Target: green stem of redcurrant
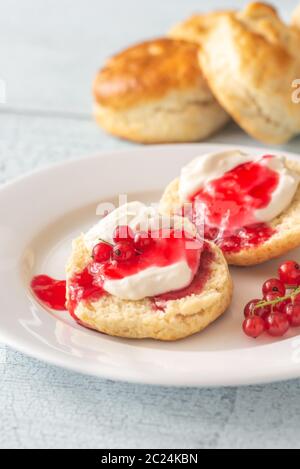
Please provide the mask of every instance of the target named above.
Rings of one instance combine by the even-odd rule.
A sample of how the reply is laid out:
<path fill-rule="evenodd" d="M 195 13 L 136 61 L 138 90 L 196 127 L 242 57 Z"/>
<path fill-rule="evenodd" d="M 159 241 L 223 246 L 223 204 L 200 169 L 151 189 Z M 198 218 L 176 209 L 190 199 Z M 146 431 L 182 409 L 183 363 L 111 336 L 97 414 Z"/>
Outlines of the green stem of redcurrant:
<path fill-rule="evenodd" d="M 101 238 L 99 238 L 99 242 L 101 242 L 110 246 L 113 248 L 114 246 L 115 245 Z M 142 251 L 137 249 L 136 248 L 136 253 L 140 255 L 142 254 Z"/>
<path fill-rule="evenodd" d="M 263 301 L 263 300 L 255 305 L 253 309 L 255 310 L 256 309 L 268 306 L 272 306 L 283 302 L 287 300 L 292 299 L 299 294 L 300 294 L 300 287 L 298 287 L 290 294 L 283 297 L 276 298 L 275 300 L 269 301 Z"/>
<path fill-rule="evenodd" d="M 101 238 L 99 238 L 99 242 L 101 242 L 108 245 L 112 247 L 113 247 L 115 246 L 111 243 Z"/>

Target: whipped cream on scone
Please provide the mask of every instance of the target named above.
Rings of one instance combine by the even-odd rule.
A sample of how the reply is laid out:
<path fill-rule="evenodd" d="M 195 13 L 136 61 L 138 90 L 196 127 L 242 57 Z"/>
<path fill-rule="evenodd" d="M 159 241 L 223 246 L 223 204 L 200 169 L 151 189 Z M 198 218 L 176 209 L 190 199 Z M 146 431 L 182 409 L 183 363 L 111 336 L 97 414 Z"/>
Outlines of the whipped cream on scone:
<path fill-rule="evenodd" d="M 88 250 L 92 253 L 93 249 L 100 241 L 113 244 L 114 240 L 114 233 L 118 226 L 127 226 L 135 233 L 147 233 L 151 240 L 151 247 L 143 252 L 136 251 L 135 255 L 126 263 L 108 260 L 101 265 L 90 267 L 99 271 L 97 281 L 104 291 L 118 298 L 125 300 L 138 300 L 185 288 L 191 283 L 198 269 L 203 243 L 192 239 L 195 230 L 191 223 L 180 217 L 168 217 L 159 215 L 154 209 L 139 202 L 132 202 L 120 207 L 102 219 L 84 235 L 84 241 Z M 177 232 L 177 238 L 173 237 Z"/>
<path fill-rule="evenodd" d="M 203 155 L 196 158 L 181 170 L 179 185 L 179 195 L 182 203 L 190 202 L 196 199 L 204 204 L 213 203 L 215 211 L 221 210 L 226 217 L 226 207 L 225 200 L 227 199 L 228 212 L 239 209 L 233 205 L 235 201 L 234 192 L 245 192 L 244 202 L 249 204 L 248 213 L 239 220 L 235 217 L 235 229 L 249 224 L 263 222 L 269 222 L 278 216 L 289 206 L 295 195 L 299 184 L 299 175 L 286 167 L 284 157 L 276 155 L 268 155 L 257 157 L 235 150 Z M 215 183 L 234 170 L 237 172 L 218 186 Z M 213 197 L 208 200 L 204 195 L 208 193 Z M 211 223 L 217 225 L 216 221 L 212 216 Z M 218 192 L 222 191 L 222 197 L 218 197 Z M 269 197 L 264 197 L 269 189 Z M 251 175 L 250 169 L 254 170 Z M 248 171 L 249 175 L 245 182 Z M 252 178 L 253 174 L 257 178 Z M 242 182 L 239 178 L 243 178 Z"/>
<path fill-rule="evenodd" d="M 300 245 L 300 166 L 298 162 L 277 154 L 242 152 L 235 149 L 201 155 L 183 168 L 179 177 L 171 182 L 165 190 L 160 203 L 160 213 L 182 213 L 189 218 L 197 225 L 199 219 L 204 226 L 204 238 L 215 242 L 222 250 L 228 262 L 235 265 L 255 265 L 279 256 Z"/>
<path fill-rule="evenodd" d="M 194 225 L 187 219 L 172 215 L 161 216 L 156 210 L 138 202 L 132 202 L 121 207 L 106 216 L 87 232 L 73 241 L 71 255 L 66 267 L 67 287 L 67 308 L 72 317 L 81 325 L 115 336 L 134 338 L 152 338 L 162 340 L 177 340 L 201 331 L 225 312 L 230 303 L 232 294 L 232 282 L 226 261 L 220 249 L 212 243 L 204 241 L 198 234 Z"/>

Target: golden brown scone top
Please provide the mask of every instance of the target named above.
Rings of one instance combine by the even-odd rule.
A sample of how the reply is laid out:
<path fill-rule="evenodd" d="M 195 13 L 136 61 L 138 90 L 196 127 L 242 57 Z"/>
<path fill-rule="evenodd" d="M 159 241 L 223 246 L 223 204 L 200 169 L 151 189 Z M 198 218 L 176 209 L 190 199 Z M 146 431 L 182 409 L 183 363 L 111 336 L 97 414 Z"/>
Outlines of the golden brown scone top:
<path fill-rule="evenodd" d="M 232 35 L 235 40 L 237 50 L 240 51 L 241 64 L 247 65 L 253 69 L 258 64 L 264 64 L 261 60 L 264 56 L 266 61 L 264 70 L 257 66 L 256 72 L 262 76 L 270 65 L 291 65 L 295 59 L 299 64 L 300 32 L 290 27 L 282 22 L 274 8 L 266 4 L 260 3 L 251 3 L 246 9 L 239 13 L 235 14 L 225 14 L 219 19 L 221 27 L 227 28 L 228 32 Z M 270 76 L 276 77 L 275 73 L 280 70 L 273 70 L 269 68 Z M 279 79 L 281 74 L 277 76 Z M 249 63 L 250 57 L 252 59 Z"/>
<path fill-rule="evenodd" d="M 284 48 L 286 48 L 294 55 L 299 53 L 295 49 L 299 40 L 299 33 L 283 23 L 279 17 L 276 9 L 268 4 L 260 2 L 252 2 L 241 11 L 234 10 L 218 11 L 206 14 L 196 14 L 192 16 L 185 21 L 173 27 L 168 34 L 171 37 L 184 40 L 189 40 L 195 43 L 202 45 L 209 33 L 219 26 L 219 23 L 223 21 L 231 22 L 236 22 L 247 31 L 263 38 L 273 44 L 277 44 Z M 298 14 L 295 10 L 294 16 L 298 18 L 300 25 L 300 6 L 299 4 Z"/>
<path fill-rule="evenodd" d="M 225 15 L 229 15 L 234 14 L 234 11 L 226 10 L 228 11 L 218 11 L 205 14 L 195 14 L 190 17 L 186 20 L 176 25 L 168 32 L 168 36 L 175 39 L 179 39 L 194 42 L 201 45 L 202 41 L 211 28 L 213 28 L 217 21 Z"/>
<path fill-rule="evenodd" d="M 217 13 L 214 18 L 207 22 L 208 26 L 203 28 L 203 19 L 200 15 L 193 20 L 199 22 L 199 36 L 193 35 L 193 41 L 201 45 L 199 49 L 199 56 L 201 68 L 213 93 L 224 108 L 236 121 L 243 128 L 256 139 L 269 143 L 279 144 L 287 141 L 292 137 L 300 132 L 300 107 L 292 101 L 292 84 L 300 75 L 300 30 L 284 23 L 279 17 L 276 10 L 268 4 L 255 2 L 250 4 L 242 11 Z"/>
<path fill-rule="evenodd" d="M 231 43 L 239 60 L 239 71 L 245 74 L 245 82 L 260 85 L 265 82 L 269 87 L 271 93 L 276 91 L 280 94 L 286 94 L 286 98 L 292 108 L 291 91 L 292 81 L 300 75 L 300 31 L 283 23 L 274 8 L 267 4 L 256 2 L 248 5 L 243 11 L 236 13 L 225 13 L 219 16 L 218 21 L 214 28 L 210 29 L 203 44 L 204 54 L 212 52 L 205 48 L 212 34 L 212 45 L 219 35 L 219 41 L 226 35 L 231 38 Z M 224 54 L 233 53 L 224 50 Z"/>
<path fill-rule="evenodd" d="M 297 49 L 299 46 L 300 36 L 299 32 L 283 22 L 280 18 L 275 8 L 265 3 L 255 2 L 256 3 L 251 3 L 241 12 L 236 15 L 237 21 L 249 31 L 258 36 L 262 36 L 269 44 L 277 45 L 293 56 L 299 57 L 299 54 Z"/>
<path fill-rule="evenodd" d="M 109 59 L 104 68 L 98 72 L 94 85 L 94 97 L 99 104 L 117 109 L 123 109 L 141 103 L 158 99 L 170 92 L 183 90 L 203 85 L 205 83 L 198 62 L 198 46 L 189 42 L 164 38 L 144 42 L 131 47 Z"/>
<path fill-rule="evenodd" d="M 292 15 L 292 25 L 297 28 L 300 28 L 300 3 L 295 9 Z"/>

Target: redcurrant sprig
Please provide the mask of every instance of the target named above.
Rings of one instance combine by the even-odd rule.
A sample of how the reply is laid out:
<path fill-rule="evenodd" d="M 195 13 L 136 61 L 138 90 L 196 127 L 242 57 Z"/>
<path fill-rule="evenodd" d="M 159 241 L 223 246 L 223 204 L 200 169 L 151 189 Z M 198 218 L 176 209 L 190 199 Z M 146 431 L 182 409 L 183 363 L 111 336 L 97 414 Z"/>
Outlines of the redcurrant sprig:
<path fill-rule="evenodd" d="M 280 296 L 271 301 L 262 300 L 255 305 L 253 307 L 253 312 L 257 309 L 259 308 L 272 307 L 278 304 L 281 304 L 291 299 L 292 303 L 296 296 L 300 294 L 300 287 L 295 288 L 290 294 L 280 297 Z"/>
<path fill-rule="evenodd" d="M 245 307 L 244 311 L 245 319 L 243 323 L 243 329 L 246 335 L 253 338 L 256 338 L 265 332 L 274 337 L 281 337 L 288 331 L 290 327 L 300 327 L 300 266 L 297 262 L 289 261 L 284 263 L 279 267 L 278 272 L 279 278 L 273 278 L 266 281 L 262 287 L 263 299 L 256 299 L 249 302 Z"/>

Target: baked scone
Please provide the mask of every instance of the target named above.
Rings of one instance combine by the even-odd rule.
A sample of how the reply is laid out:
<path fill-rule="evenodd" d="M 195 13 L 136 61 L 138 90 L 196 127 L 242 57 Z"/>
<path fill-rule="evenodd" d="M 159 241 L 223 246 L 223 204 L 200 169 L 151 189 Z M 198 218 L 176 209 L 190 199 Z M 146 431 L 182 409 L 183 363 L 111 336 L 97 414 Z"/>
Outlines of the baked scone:
<path fill-rule="evenodd" d="M 125 139 L 145 143 L 190 142 L 204 139 L 218 130 L 230 119 L 218 103 L 212 94 L 202 73 L 198 61 L 198 45 L 183 41 L 162 38 L 141 43 L 123 51 L 109 60 L 103 69 L 99 71 L 94 83 L 95 113 L 96 120 L 107 132 Z"/>
<path fill-rule="evenodd" d="M 292 15 L 292 25 L 300 29 L 300 4 L 299 4 L 294 11 Z"/>
<path fill-rule="evenodd" d="M 197 39 L 197 17 L 194 16 L 192 32 L 190 23 L 186 22 L 187 34 L 201 45 L 199 56 L 201 67 L 215 96 L 224 108 L 245 131 L 255 138 L 266 143 L 275 144 L 282 144 L 300 133 L 300 108 L 292 99 L 293 90 L 292 85 L 293 81 L 300 76 L 300 31 L 283 23 L 274 8 L 262 3 L 251 3 L 243 12 L 225 12 L 214 17 L 209 27 L 202 29 L 202 19 L 199 15 L 200 32 Z M 178 37 L 184 37 L 185 25 L 182 25 Z"/>
<path fill-rule="evenodd" d="M 213 28 L 218 19 L 224 15 L 224 14 L 233 13 L 235 12 L 232 10 L 222 10 L 208 13 L 199 14 L 195 14 L 190 17 L 186 20 L 175 25 L 168 31 L 167 36 L 174 39 L 192 42 L 201 46 L 202 42 L 205 38 L 210 29 Z"/>
<path fill-rule="evenodd" d="M 95 233 L 100 231 L 98 226 L 86 236 L 82 235 L 73 242 L 72 254 L 67 266 L 67 303 L 69 311 L 75 319 L 85 326 L 110 335 L 135 339 L 150 338 L 166 341 L 181 339 L 202 330 L 224 313 L 230 303 L 232 294 L 232 283 L 227 264 L 220 249 L 212 243 L 206 243 L 202 248 L 201 258 L 198 272 L 191 284 L 182 290 L 152 297 L 147 297 L 136 300 L 129 300 L 110 294 L 106 291 L 104 295 L 97 296 L 97 288 L 88 295 L 78 294 L 78 284 L 74 288 L 74 279 L 81 275 L 92 262 L 91 251 L 95 239 Z M 142 204 L 132 203 L 128 205 L 128 211 L 131 215 L 129 226 L 137 228 L 139 223 L 132 214 L 143 209 Z M 100 227 L 101 236 L 107 232 L 107 226 L 113 227 L 110 218 L 104 229 Z M 137 290 L 145 287 L 140 285 L 136 285 Z M 160 284 L 165 280 L 160 275 Z"/>
<path fill-rule="evenodd" d="M 282 202 L 285 207 L 278 215 L 270 220 L 264 225 L 253 225 L 254 229 L 262 227 L 259 242 L 252 245 L 250 240 L 246 247 L 239 249 L 232 248 L 225 242 L 223 252 L 228 263 L 232 265 L 245 266 L 256 265 L 280 256 L 295 248 L 300 247 L 300 189 L 299 185 L 300 175 L 300 163 L 293 160 L 283 159 L 285 169 L 293 175 L 293 181 L 289 187 L 282 189 L 280 194 L 278 193 L 275 210 L 280 210 L 277 205 Z M 165 191 L 161 199 L 160 206 L 160 210 L 162 214 L 175 213 L 182 213 L 182 209 L 183 203 L 180 196 L 180 179 L 178 178 L 171 182 Z M 216 235 L 215 241 L 221 248 L 223 241 Z M 240 235 L 246 238 L 248 231 L 241 231 Z M 233 156 L 239 157 L 239 152 L 233 152 Z M 232 151 L 223 154 L 227 158 Z M 250 236 L 254 233 L 249 229 Z M 211 234 L 208 230 L 208 240 Z M 217 163 L 213 164 L 217 167 Z"/>

